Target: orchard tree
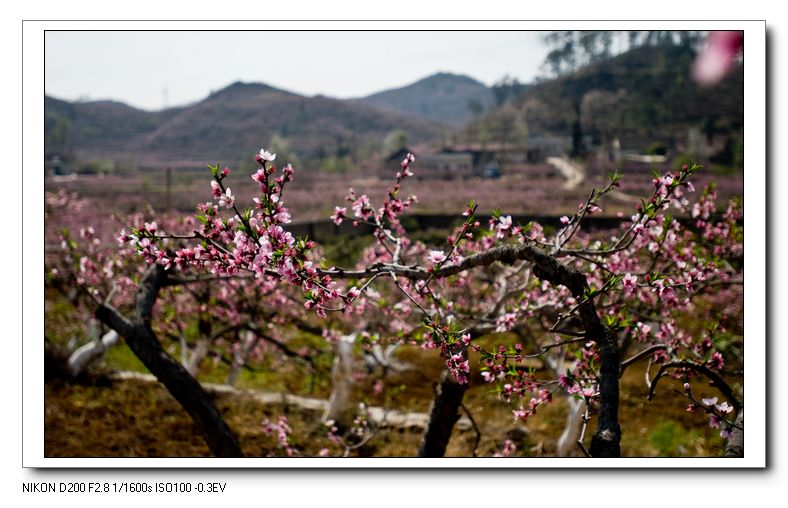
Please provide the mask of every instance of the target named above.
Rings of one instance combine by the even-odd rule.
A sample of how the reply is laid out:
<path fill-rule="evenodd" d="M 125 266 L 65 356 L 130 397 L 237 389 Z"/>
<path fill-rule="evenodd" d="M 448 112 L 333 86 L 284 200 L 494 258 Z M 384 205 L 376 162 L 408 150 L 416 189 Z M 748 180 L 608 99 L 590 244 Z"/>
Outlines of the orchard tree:
<path fill-rule="evenodd" d="M 602 191 L 593 191 L 572 217 L 562 217 L 560 229 L 549 235 L 539 224 L 514 225 L 510 217 L 497 212 L 484 228 L 475 217 L 477 206 L 472 201 L 464 212 L 464 220 L 441 247 L 412 241 L 398 218 L 416 199 L 402 196 L 402 184 L 411 174 L 412 155 L 407 156 L 384 202 L 374 207 L 367 196 L 349 192 L 349 206 L 337 206 L 332 218 L 338 224 L 345 220 L 372 227 L 375 242 L 354 268 L 328 266 L 312 241 L 294 237 L 286 228 L 292 217 L 284 204 L 285 189 L 293 179 L 294 169 L 288 164 L 280 171 L 273 165 L 276 155 L 262 149 L 256 159 L 260 167 L 251 177 L 260 190 L 251 207 L 239 207 L 232 191 L 223 184 L 230 169 L 211 166 L 213 201 L 200 205 L 193 231 L 175 234 L 147 224 L 122 231 L 119 241 L 135 250 L 151 265 L 138 293 L 135 319 L 127 320 L 105 300 L 96 315 L 126 338 L 137 335 L 154 350 L 156 339 L 150 327 L 151 310 L 160 289 L 168 284 L 207 279 L 253 281 L 273 292 L 300 293 L 303 309 L 325 319 L 329 314 L 366 317 L 354 321 L 374 331 L 376 339 L 412 343 L 441 350 L 447 368 L 431 410 L 431 419 L 420 450 L 422 456 L 443 455 L 470 377 L 469 349 L 484 358 L 484 380 L 496 384 L 501 398 L 515 403 L 514 417 L 529 419 L 560 390 L 583 403 L 583 434 L 591 413 L 597 416 L 597 429 L 587 450 L 580 435 L 579 443 L 590 456 L 620 456 L 619 379 L 624 369 L 641 359 L 661 366 L 650 382 L 650 396 L 654 396 L 659 379 L 667 375 L 685 379 L 689 410 L 708 413 L 710 425 L 720 427 L 721 435 L 730 439 L 732 454 L 743 431 L 743 404 L 723 378 L 725 359 L 717 344 L 737 333 L 737 316 L 720 315 L 714 296 L 740 297 L 743 248 L 738 208 L 733 202 L 719 221 L 712 216 L 714 192 L 707 192 L 693 208 L 685 196 L 694 191 L 690 179 L 697 166 L 686 166 L 655 178 L 653 193 L 611 238 L 582 233 L 583 218 L 600 211 L 603 198 L 618 185 L 618 175 Z M 484 334 L 523 326 L 531 330 L 527 341 L 489 351 L 474 342 Z M 520 365 L 524 359 L 552 355 L 564 372 L 545 380 Z M 709 380 L 723 398 L 697 396 L 699 380 Z M 666 213 L 672 206 L 695 220 L 689 227 Z M 709 317 L 688 326 L 676 316 L 694 316 L 703 307 Z M 177 375 L 167 387 L 176 395 L 182 381 Z M 622 360 L 629 346 L 638 346 L 634 355 Z M 189 412 L 202 425 L 199 411 Z"/>

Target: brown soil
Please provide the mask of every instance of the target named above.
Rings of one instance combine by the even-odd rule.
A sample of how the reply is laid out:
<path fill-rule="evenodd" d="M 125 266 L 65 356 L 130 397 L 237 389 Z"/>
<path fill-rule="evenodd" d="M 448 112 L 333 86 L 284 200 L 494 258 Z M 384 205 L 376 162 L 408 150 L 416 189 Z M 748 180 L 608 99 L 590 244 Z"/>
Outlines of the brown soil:
<path fill-rule="evenodd" d="M 177 402 L 158 384 L 132 380 L 83 385 L 53 378 L 45 385 L 45 454 L 49 457 L 209 457 L 210 453 L 194 424 Z M 670 383 L 660 384 L 659 397 L 648 403 L 641 370 L 625 375 L 621 404 L 622 448 L 624 456 L 720 456 L 724 442 L 706 424 L 704 416 L 688 414 L 681 396 L 673 392 Z M 502 448 L 504 439 L 512 439 L 517 446 L 516 456 L 549 456 L 554 454 L 556 438 L 562 433 L 565 416 L 564 403 L 560 399 L 544 408 L 524 425 L 513 420 L 510 406 L 490 395 L 490 385 L 473 383 L 463 402 L 478 423 L 482 437 L 477 450 L 478 456 L 489 456 Z M 342 450 L 327 439 L 317 412 L 276 405 L 265 406 L 248 398 L 228 395 L 216 395 L 214 401 L 238 436 L 245 455 L 251 457 L 280 456 L 284 453 L 274 437 L 264 434 L 262 422 L 267 418 L 273 421 L 285 414 L 292 429 L 291 442 L 301 456 L 317 456 L 321 449 L 328 448 L 332 456 L 341 456 Z M 419 429 L 381 429 L 364 446 L 351 452 L 351 456 L 414 457 L 423 432 Z M 401 378 L 395 381 L 418 387 L 407 389 L 389 401 L 389 406 L 402 410 L 427 411 L 432 391 L 431 384 L 422 379 L 426 373 L 419 373 L 419 380 Z M 470 457 L 476 440 L 476 431 L 454 431 L 446 456 Z M 592 419 L 586 438 L 587 444 L 595 426 Z M 379 404 L 383 400 L 369 400 Z"/>

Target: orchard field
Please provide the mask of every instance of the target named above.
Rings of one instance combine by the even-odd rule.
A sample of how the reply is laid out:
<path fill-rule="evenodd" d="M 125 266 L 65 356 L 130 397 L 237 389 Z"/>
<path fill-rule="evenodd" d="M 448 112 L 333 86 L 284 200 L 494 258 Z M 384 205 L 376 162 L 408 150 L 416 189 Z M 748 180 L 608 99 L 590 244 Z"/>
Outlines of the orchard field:
<path fill-rule="evenodd" d="M 174 173 L 169 187 L 160 173 L 49 179 L 45 190 L 45 271 L 45 455 L 52 457 L 200 457 L 205 456 L 290 457 L 546 457 L 563 456 L 688 457 L 740 455 L 743 445 L 743 183 L 740 175 L 728 176 L 690 164 L 618 175 L 586 175 L 581 185 L 567 190 L 563 179 L 526 165 L 509 168 L 498 179 L 428 180 L 412 174 L 410 157 L 391 178 L 303 172 L 263 150 L 243 168 L 214 166 L 200 173 Z M 367 233 L 330 235 L 317 242 L 291 234 L 288 227 L 329 217 L 336 225 L 359 224 Z M 456 228 L 408 230 L 412 214 L 454 215 Z M 512 215 L 555 216 L 550 225 L 512 221 Z M 596 216 L 618 218 L 618 226 L 604 230 L 587 227 Z"/>

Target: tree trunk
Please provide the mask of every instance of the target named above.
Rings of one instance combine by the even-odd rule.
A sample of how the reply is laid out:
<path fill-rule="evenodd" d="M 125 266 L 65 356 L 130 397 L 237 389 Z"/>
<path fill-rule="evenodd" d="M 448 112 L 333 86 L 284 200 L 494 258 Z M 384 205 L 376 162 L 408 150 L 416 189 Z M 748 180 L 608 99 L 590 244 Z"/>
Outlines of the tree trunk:
<path fill-rule="evenodd" d="M 199 383 L 181 364 L 166 353 L 151 327 L 152 310 L 160 290 L 166 283 L 167 274 L 160 265 L 152 265 L 146 273 L 137 294 L 137 304 L 134 319 L 130 321 L 108 304 L 103 304 L 96 310 L 96 317 L 121 335 L 133 352 L 189 414 L 202 434 L 213 454 L 218 457 L 243 457 L 242 452 L 236 438 Z"/>
<path fill-rule="evenodd" d="M 732 435 L 724 452 L 724 457 L 744 457 L 744 409 L 742 408 L 739 412 L 734 422 L 735 426 L 732 430 Z"/>
<path fill-rule="evenodd" d="M 118 343 L 119 336 L 115 330 L 111 330 L 102 336 L 97 335 L 94 339 L 75 350 L 69 357 L 67 363 L 68 370 L 72 377 L 76 377 L 90 364 L 102 356 L 106 350 Z M 96 334 L 100 333 L 97 329 Z"/>
<path fill-rule="evenodd" d="M 356 410 L 353 394 L 355 384 L 353 378 L 353 350 L 357 335 L 353 334 L 343 336 L 337 344 L 335 357 L 332 365 L 331 376 L 332 389 L 327 408 L 322 421 L 333 421 L 339 429 L 343 432 L 351 428 Z"/>
<path fill-rule="evenodd" d="M 619 391 L 619 380 L 620 362 L 616 334 L 604 328 L 602 339 L 596 341 L 599 348 L 600 361 L 599 384 L 600 395 L 599 402 L 598 430 L 593 436 L 589 451 L 593 457 L 621 457 L 620 447 L 621 431 L 618 421 Z"/>
<path fill-rule="evenodd" d="M 233 355 L 233 360 L 227 379 L 226 384 L 234 387 L 242 369 L 246 364 L 249 355 L 256 346 L 259 340 L 259 336 L 251 331 L 249 331 L 244 334 L 244 338 L 240 346 Z"/>
<path fill-rule="evenodd" d="M 587 299 L 583 296 L 588 287 L 587 279 L 583 274 L 560 263 L 553 257 L 534 250 L 533 259 L 535 264 L 534 274 L 542 280 L 547 280 L 554 284 L 560 284 L 568 288 L 576 299 L 581 300 L 578 310 L 586 337 L 595 343 L 598 349 L 600 359 L 599 378 L 599 406 L 598 431 L 594 434 L 589 451 L 593 457 L 620 457 L 620 446 L 621 430 L 618 422 L 620 361 L 617 334 L 604 326 L 597 313 L 593 299 Z"/>
<path fill-rule="evenodd" d="M 579 451 L 578 442 L 581 432 L 586 405 L 585 401 L 581 399 L 576 399 L 570 396 L 567 399 L 567 415 L 566 424 L 563 432 L 557 441 L 556 450 L 557 457 L 565 457 L 576 456 Z"/>
<path fill-rule="evenodd" d="M 191 376 L 197 376 L 202 361 L 208 354 L 210 343 L 210 339 L 203 337 L 198 340 L 194 349 L 189 353 L 185 363 L 183 361 L 182 363 Z"/>
<path fill-rule="evenodd" d="M 418 457 L 443 457 L 455 424 L 460 418 L 459 411 L 464 394 L 467 389 L 468 384 L 460 384 L 455 381 L 448 370 L 444 370 L 434 399 L 430 411 L 429 422 L 421 445 L 418 453 Z"/>

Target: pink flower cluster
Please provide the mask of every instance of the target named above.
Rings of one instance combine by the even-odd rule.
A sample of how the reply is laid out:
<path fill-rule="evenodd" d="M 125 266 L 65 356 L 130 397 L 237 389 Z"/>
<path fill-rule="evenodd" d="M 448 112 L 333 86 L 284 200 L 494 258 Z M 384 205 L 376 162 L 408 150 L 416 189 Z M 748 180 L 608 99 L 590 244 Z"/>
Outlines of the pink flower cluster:
<path fill-rule="evenodd" d="M 231 171 L 227 168 L 210 167 L 214 178 L 211 182 L 212 195 L 218 204 L 206 203 L 198 207 L 201 227 L 191 235 L 174 236 L 158 232 L 155 222 L 129 234 L 123 231 L 117 240 L 131 244 L 150 263 L 158 263 L 166 269 L 174 268 L 181 270 L 189 268 L 203 269 L 220 276 L 232 276 L 242 272 L 249 272 L 259 278 L 274 278 L 302 288 L 307 300 L 306 307 L 312 308 L 322 317 L 326 317 L 326 302 L 339 298 L 340 294 L 329 276 L 320 276 L 312 261 L 308 259 L 308 253 L 314 246 L 314 242 L 297 239 L 283 227 L 291 221 L 290 213 L 283 204 L 282 196 L 287 183 L 293 180 L 294 169 L 288 164 L 277 177 L 277 168 L 270 164 L 277 156 L 263 149 L 256 157 L 261 166 L 250 178 L 259 185 L 260 195 L 253 200 L 255 207 L 244 212 L 237 209 L 233 192 L 224 186 L 223 180 Z M 198 245 L 188 245 L 174 251 L 159 246 L 167 240 L 191 240 L 199 240 Z M 219 207 L 230 208 L 236 213 L 231 217 L 221 217 Z"/>
<path fill-rule="evenodd" d="M 286 416 L 280 416 L 277 421 L 277 423 L 273 423 L 266 418 L 263 421 L 263 432 L 267 435 L 275 435 L 276 437 L 279 448 L 284 451 L 287 456 L 290 457 L 297 455 L 297 450 L 290 444 L 290 434 L 293 432 L 288 423 Z"/>
<path fill-rule="evenodd" d="M 552 393 L 546 389 L 540 389 L 535 397 L 530 398 L 527 409 L 523 406 L 521 406 L 517 409 L 513 411 L 514 419 L 524 421 L 531 416 L 536 415 L 538 407 L 544 404 L 552 402 Z"/>

